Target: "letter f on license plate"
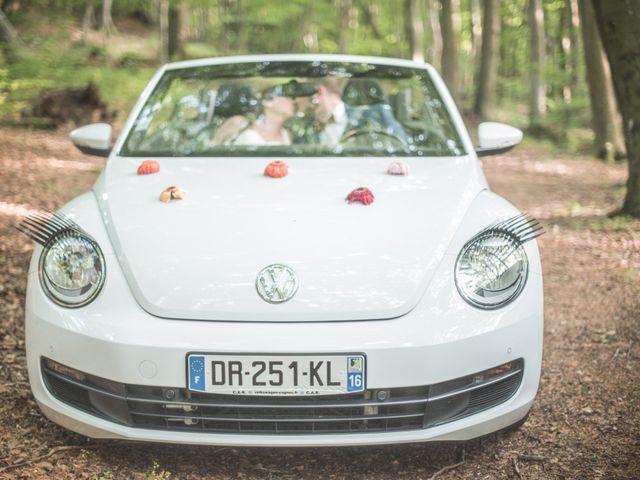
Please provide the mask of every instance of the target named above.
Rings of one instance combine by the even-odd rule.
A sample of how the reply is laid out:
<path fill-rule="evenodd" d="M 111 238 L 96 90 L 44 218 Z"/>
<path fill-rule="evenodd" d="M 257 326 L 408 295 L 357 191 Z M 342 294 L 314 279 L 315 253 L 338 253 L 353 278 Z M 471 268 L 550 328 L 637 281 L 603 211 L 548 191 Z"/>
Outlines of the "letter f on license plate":
<path fill-rule="evenodd" d="M 189 389 L 199 391 L 205 391 L 205 356 L 199 355 L 193 355 L 189 357 Z"/>

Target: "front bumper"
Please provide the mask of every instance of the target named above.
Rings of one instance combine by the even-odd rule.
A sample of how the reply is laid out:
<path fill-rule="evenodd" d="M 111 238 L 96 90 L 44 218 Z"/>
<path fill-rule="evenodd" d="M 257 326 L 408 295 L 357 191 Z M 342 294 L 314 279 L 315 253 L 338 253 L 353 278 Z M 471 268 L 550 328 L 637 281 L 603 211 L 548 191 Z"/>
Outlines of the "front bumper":
<path fill-rule="evenodd" d="M 429 441 L 466 440 L 504 428 L 523 418 L 530 408 L 538 389 L 542 351 L 542 283 L 539 274 L 532 275 L 522 295 L 509 306 L 494 312 L 478 311 L 466 305 L 444 279 L 426 293 L 430 299 L 408 314 L 393 320 L 360 322 L 276 323 L 206 322 L 164 319 L 151 316 L 136 303 L 118 269 L 111 268 L 109 282 L 97 300 L 83 309 L 69 310 L 55 306 L 42 294 L 36 272 L 30 273 L 26 308 L 27 356 L 32 392 L 47 418 L 69 429 L 91 437 L 196 444 L 254 446 L 314 446 L 382 444 Z M 363 352 L 367 357 L 367 389 L 371 391 L 437 385 L 522 358 L 524 367 L 517 390 L 504 401 L 488 409 L 441 424 L 420 428 L 364 432 L 352 431 L 337 433 L 214 433 L 195 430 L 146 428 L 117 423 L 83 411 L 56 398 L 46 386 L 41 367 L 43 357 L 94 376 L 128 385 L 184 389 L 186 385 L 186 354 L 192 350 L 222 353 L 281 353 L 286 354 Z"/>

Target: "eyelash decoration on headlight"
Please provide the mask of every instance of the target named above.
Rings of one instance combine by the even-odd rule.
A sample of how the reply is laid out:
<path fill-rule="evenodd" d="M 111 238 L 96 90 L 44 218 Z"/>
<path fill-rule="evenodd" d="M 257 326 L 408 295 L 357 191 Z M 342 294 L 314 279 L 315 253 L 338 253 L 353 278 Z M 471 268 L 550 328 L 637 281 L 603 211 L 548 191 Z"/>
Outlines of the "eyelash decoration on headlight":
<path fill-rule="evenodd" d="M 21 223 L 16 228 L 40 245 L 45 246 L 53 239 L 64 233 L 74 233 L 84 236 L 89 239 L 93 240 L 91 236 L 85 232 L 82 228 L 70 219 L 59 214 L 49 211 L 45 211 L 41 213 L 35 213 L 25 217 Z"/>
<path fill-rule="evenodd" d="M 492 225 L 486 228 L 477 234 L 473 239 L 485 234 L 506 234 L 511 236 L 518 240 L 521 245 L 536 238 L 545 233 L 543 227 L 538 220 L 526 214 L 520 214 L 500 222 Z"/>
<path fill-rule="evenodd" d="M 528 275 L 528 260 L 523 244 L 540 236 L 543 232 L 543 228 L 537 220 L 526 215 L 520 214 L 488 226 L 473 237 L 464 245 L 458 256 L 455 266 L 455 284 L 462 298 L 472 306 L 483 309 L 497 309 L 516 299 L 523 289 Z"/>

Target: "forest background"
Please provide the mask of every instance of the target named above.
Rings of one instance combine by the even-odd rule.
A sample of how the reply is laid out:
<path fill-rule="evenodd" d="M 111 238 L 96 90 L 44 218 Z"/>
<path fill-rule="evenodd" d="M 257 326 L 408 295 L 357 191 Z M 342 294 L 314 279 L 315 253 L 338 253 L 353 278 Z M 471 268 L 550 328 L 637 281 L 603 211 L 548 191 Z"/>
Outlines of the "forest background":
<path fill-rule="evenodd" d="M 540 138 L 565 151 L 593 154 L 611 160 L 625 157 L 624 138 L 613 91 L 609 66 L 602 48 L 589 0 L 290 0 L 285 2 L 257 0 L 1 0 L 4 40 L 0 60 L 0 121 L 4 124 L 49 126 L 56 118 L 33 118 L 33 106 L 46 89 L 81 87 L 92 81 L 119 123 L 123 122 L 140 91 L 158 66 L 170 60 L 249 53 L 305 52 L 344 53 L 409 58 L 430 63 L 440 70 L 470 125 L 485 119 L 506 121 L 526 130 L 529 137 Z"/>
<path fill-rule="evenodd" d="M 629 61 L 629 54 L 640 55 L 640 42 L 635 37 L 633 23 L 640 14 L 639 0 L 608 2 L 601 0 L 101 0 L 0 0 L 0 125 L 54 127 L 69 120 L 79 123 L 80 117 L 63 113 L 69 110 L 68 96 L 54 89 L 90 86 L 85 92 L 78 90 L 79 101 L 103 109 L 99 119 L 121 124 L 140 91 L 158 66 L 173 60 L 238 54 L 307 52 L 344 53 L 407 58 L 430 63 L 439 69 L 470 126 L 487 119 L 509 122 L 525 130 L 530 139 L 546 141 L 562 151 L 596 156 L 610 161 L 629 158 L 630 174 L 622 207 L 615 211 L 640 218 L 640 131 L 627 132 L 626 145 L 623 124 L 632 125 L 635 117 L 633 82 L 640 79 L 640 61 Z M 616 102 L 615 81 L 619 99 L 628 110 L 624 124 Z M 611 69 L 605 49 L 615 61 Z M 627 153 L 629 143 L 639 146 Z"/>
<path fill-rule="evenodd" d="M 71 479 L 271 479 L 330 478 L 334 479 L 499 478 L 638 478 L 640 426 L 640 333 L 640 221 L 627 215 L 609 216 L 622 211 L 640 218 L 640 0 L 4 0 L 0 0 L 0 396 L 0 478 Z M 20 218 L 39 209 L 55 210 L 93 185 L 106 159 L 80 154 L 66 137 L 70 128 L 97 121 L 109 121 L 118 131 L 152 73 L 166 61 L 225 55 L 293 52 L 362 54 L 407 58 L 432 63 L 443 75 L 472 132 L 481 120 L 505 121 L 526 131 L 524 143 L 505 155 L 483 158 L 483 169 L 493 190 L 543 222 L 546 232 L 539 240 L 544 278 L 545 314 L 545 345 L 540 389 L 528 420 L 518 432 L 502 432 L 462 444 L 430 444 L 322 449 L 260 449 L 143 444 L 87 439 L 55 425 L 41 414 L 31 394 L 25 365 L 24 312 L 27 272 L 34 244 L 14 228 Z"/>

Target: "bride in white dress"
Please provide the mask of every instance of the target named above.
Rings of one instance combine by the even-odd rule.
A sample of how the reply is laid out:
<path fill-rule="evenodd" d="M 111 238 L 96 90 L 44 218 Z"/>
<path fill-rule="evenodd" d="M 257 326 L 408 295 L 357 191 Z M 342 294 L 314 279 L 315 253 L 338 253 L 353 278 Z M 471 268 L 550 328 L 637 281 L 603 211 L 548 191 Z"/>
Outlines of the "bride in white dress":
<path fill-rule="evenodd" d="M 291 137 L 283 125 L 295 115 L 295 106 L 292 98 L 277 95 L 272 89 L 263 94 L 261 103 L 262 107 L 262 113 L 253 124 L 240 133 L 233 142 L 234 145 L 291 145 Z"/>

